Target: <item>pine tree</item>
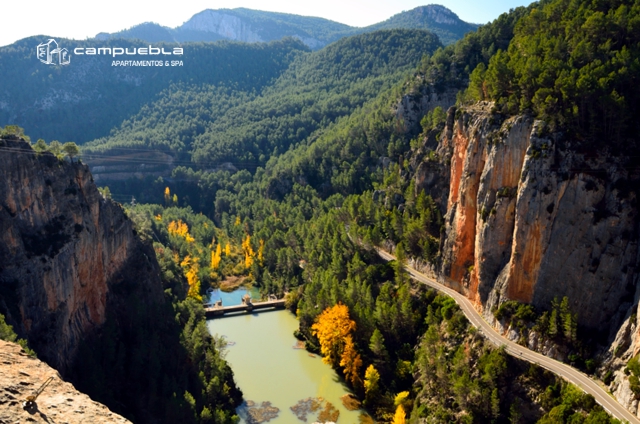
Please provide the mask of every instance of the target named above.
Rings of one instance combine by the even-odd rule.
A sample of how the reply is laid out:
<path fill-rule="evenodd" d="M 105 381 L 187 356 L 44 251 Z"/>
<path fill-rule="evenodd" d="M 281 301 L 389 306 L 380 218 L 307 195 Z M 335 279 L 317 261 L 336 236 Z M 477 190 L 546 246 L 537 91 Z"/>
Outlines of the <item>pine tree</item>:
<path fill-rule="evenodd" d="M 78 155 L 80 154 L 80 150 L 78 146 L 77 146 L 75 142 L 66 142 L 62 147 L 63 152 L 69 157 L 72 162 L 73 162 L 73 157 Z"/>
<path fill-rule="evenodd" d="M 395 253 L 396 255 L 396 260 L 394 264 L 395 276 L 395 281 L 398 286 L 402 286 L 407 279 L 405 265 L 406 267 L 406 256 L 404 248 L 404 244 L 401 242 L 397 244 Z"/>
<path fill-rule="evenodd" d="M 369 346 L 371 350 L 378 358 L 383 359 L 387 358 L 388 354 L 384 344 L 384 338 L 382 334 L 378 328 L 375 329 L 371 337 Z"/>

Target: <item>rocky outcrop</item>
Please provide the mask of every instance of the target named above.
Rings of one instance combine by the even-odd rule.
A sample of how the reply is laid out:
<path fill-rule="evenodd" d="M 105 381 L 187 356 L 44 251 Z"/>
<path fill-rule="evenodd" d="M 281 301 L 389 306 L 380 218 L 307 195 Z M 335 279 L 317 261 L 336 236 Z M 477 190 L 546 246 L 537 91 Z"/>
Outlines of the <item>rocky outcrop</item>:
<path fill-rule="evenodd" d="M 422 85 L 411 93 L 404 95 L 394 107 L 393 111 L 398 119 L 403 122 L 406 129 L 411 132 L 420 132 L 419 124 L 421 119 L 430 110 L 440 107 L 446 110 L 456 103 L 456 90 L 449 90 L 442 92 L 438 92 L 430 86 Z"/>
<path fill-rule="evenodd" d="M 134 290 L 140 294 L 142 303 L 163 304 L 163 294 L 153 250 L 142 244 L 136 235 L 132 223 L 119 205 L 102 197 L 97 190 L 87 166 L 59 160 L 50 153 L 36 154 L 26 142 L 18 140 L 1 140 L 0 160 L 0 313 L 4 314 L 20 336 L 26 338 L 41 358 L 64 374 L 73 362 L 80 342 L 106 321 L 110 301 L 117 303 L 117 292 Z"/>
<path fill-rule="evenodd" d="M 208 9 L 195 15 L 179 28 L 186 30 L 208 32 L 212 32 L 221 36 L 227 39 L 246 42 L 260 42 L 265 41 L 258 33 L 254 31 L 250 24 L 236 16 L 219 11 Z"/>
<path fill-rule="evenodd" d="M 538 311 L 549 310 L 554 298 L 568 297 L 570 311 L 577 315 L 580 327 L 591 330 L 591 336 L 610 346 L 602 356 L 601 375 L 610 372 L 611 388 L 616 397 L 634 413 L 638 413 L 638 399 L 630 388 L 626 363 L 640 352 L 640 332 L 637 314 L 640 258 L 637 198 L 638 169 L 623 165 L 624 159 L 609 154 L 603 149 L 596 153 L 573 146 L 570 138 L 547 132 L 544 123 L 527 116 L 517 116 L 505 119 L 494 112 L 492 103 L 482 102 L 459 110 L 449 109 L 447 122 L 438 144 L 427 149 L 433 151 L 418 163 L 413 163 L 416 188 L 424 189 L 435 199 L 445 215 L 445 230 L 441 245 L 439 280 L 468 296 L 487 319 L 506 335 L 517 341 L 521 335 L 494 319 L 493 311 L 504 301 L 515 300 L 534 305 Z M 532 348 L 561 359 L 569 353 L 533 331 L 525 342 Z"/>
<path fill-rule="evenodd" d="M 559 146 L 557 135 L 540 136 L 544 133 L 543 123 L 522 115 L 503 121 L 492 112 L 492 103 L 481 103 L 473 107 L 458 111 L 438 148 L 444 158 L 449 158 L 450 181 L 446 215 L 446 232 L 442 253 L 442 279 L 453 286 L 458 286 L 493 320 L 491 310 L 505 300 L 516 300 L 534 305 L 540 310 L 548 310 L 554 297 L 568 296 L 572 311 L 579 314 L 580 325 L 600 331 L 619 326 L 634 301 L 637 280 L 638 240 L 636 193 L 628 183 L 630 176 L 612 157 L 590 157 L 577 153 L 566 144 Z"/>
<path fill-rule="evenodd" d="M 86 395 L 76 390 L 72 384 L 63 381 L 57 371 L 53 369 L 38 359 L 28 356 L 19 345 L 0 340 L 0 423 L 30 422 L 35 423 L 90 423 L 95 424 L 120 423 L 124 424 L 131 422 L 112 412 L 105 406 L 92 400 Z M 50 377 L 54 377 L 37 398 L 34 405 L 23 409 L 23 402 L 44 384 Z"/>

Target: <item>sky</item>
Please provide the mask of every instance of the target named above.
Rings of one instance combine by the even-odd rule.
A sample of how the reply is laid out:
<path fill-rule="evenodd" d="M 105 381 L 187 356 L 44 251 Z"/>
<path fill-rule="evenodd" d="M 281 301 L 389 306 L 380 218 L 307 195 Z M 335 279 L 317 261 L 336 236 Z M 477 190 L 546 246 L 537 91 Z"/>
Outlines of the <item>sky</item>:
<path fill-rule="evenodd" d="M 0 16 L 2 20 L 0 27 L 0 46 L 4 46 L 26 37 L 36 35 L 46 35 L 58 38 L 84 39 L 93 37 L 100 32 L 116 32 L 144 22 L 155 22 L 167 27 L 177 27 L 202 10 L 211 9 L 244 7 L 253 9 L 321 17 L 353 26 L 367 26 L 387 19 L 395 14 L 427 4 L 440 4 L 450 9 L 464 21 L 476 23 L 486 23 L 512 8 L 531 3 L 526 0 L 491 0 L 487 1 L 469 0 L 322 0 L 318 1 L 292 0 L 188 0 L 161 2 L 126 0 L 111 0 L 98 2 L 82 0 L 0 0 Z"/>

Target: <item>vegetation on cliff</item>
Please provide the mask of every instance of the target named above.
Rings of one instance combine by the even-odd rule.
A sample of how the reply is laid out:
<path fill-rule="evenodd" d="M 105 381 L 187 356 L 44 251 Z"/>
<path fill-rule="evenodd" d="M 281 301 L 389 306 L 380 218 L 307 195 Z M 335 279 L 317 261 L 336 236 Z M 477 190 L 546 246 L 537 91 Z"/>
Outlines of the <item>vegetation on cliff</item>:
<path fill-rule="evenodd" d="M 36 356 L 34 351 L 28 347 L 27 341 L 22 338 L 18 338 L 18 336 L 14 331 L 12 326 L 6 323 L 4 315 L 0 314 L 0 340 L 17 343 L 31 356 Z"/>
<path fill-rule="evenodd" d="M 233 373 L 223 358 L 222 345 L 207 332 L 202 304 L 189 295 L 189 272 L 161 275 L 152 246 L 141 242 L 120 205 L 100 196 L 85 165 L 55 156 L 49 151 L 36 151 L 17 136 L 23 130 L 13 127 L 2 130 L 0 140 L 3 165 L 3 203 L 0 225 L 13 239 L 4 238 L 0 248 L 3 264 L 0 274 L 0 338 L 14 341 L 18 335 L 28 340 L 38 355 L 56 365 L 63 377 L 95 399 L 107 405 L 114 411 L 135 422 L 236 423 L 235 408 L 241 401 L 242 395 L 235 385 Z M 19 240 L 19 245 L 12 249 L 7 248 L 7 240 Z M 18 204 L 26 218 L 11 212 Z M 51 273 L 57 267 L 63 268 L 65 273 Z M 18 340 L 29 353 L 24 340 Z M 58 301 L 62 291 L 65 301 Z"/>
<path fill-rule="evenodd" d="M 79 144 L 104 136 L 150 103 L 164 100 L 172 86 L 190 85 L 194 93 L 190 95 L 201 98 L 208 93 L 221 94 L 220 106 L 215 106 L 216 111 L 225 107 L 224 92 L 233 91 L 240 101 L 249 96 L 253 96 L 280 75 L 297 55 L 308 50 L 301 42 L 290 38 L 270 43 L 245 44 L 225 41 L 216 43 L 190 43 L 183 45 L 184 55 L 179 58 L 188 64 L 181 67 L 127 67 L 111 66 L 114 59 L 111 55 L 76 56 L 71 66 L 55 67 L 34 65 L 33 49 L 44 40 L 40 37 L 30 37 L 0 49 L 0 72 L 3 76 L 0 87 L 4 99 L 0 103 L 0 124 L 18 124 L 28 129 L 29 134 L 36 139 L 75 141 Z M 150 46 L 139 40 L 120 40 L 102 40 L 99 46 L 110 49 L 114 47 L 132 49 Z M 58 39 L 60 46 L 72 51 L 76 48 L 96 47 L 93 40 L 74 40 Z M 158 46 L 172 52 L 173 45 L 159 44 Z M 192 113 L 197 117 L 200 107 Z"/>
<path fill-rule="evenodd" d="M 441 45 L 434 35 L 420 30 L 387 30 L 343 39 L 319 51 L 300 55 L 278 79 L 261 93 L 244 93 L 208 85 L 196 86 L 189 84 L 174 85 L 162 93 L 159 100 L 143 108 L 111 135 L 91 142 L 84 149 L 86 153 L 104 152 L 112 149 L 145 147 L 182 153 L 181 158 L 188 158 L 208 169 L 227 161 L 254 171 L 257 166 L 264 166 L 270 156 L 285 152 L 293 145 L 303 142 L 316 132 L 340 118 L 348 115 L 394 83 L 403 74 L 417 64 L 424 53 L 430 53 Z"/>
<path fill-rule="evenodd" d="M 574 139 L 583 140 L 590 146 L 615 148 L 616 153 L 638 144 L 634 141 L 639 129 L 636 117 L 640 110 L 640 97 L 634 88 L 637 84 L 640 67 L 640 6 L 636 3 L 615 0 L 578 2 L 567 0 L 542 2 L 516 24 L 512 41 L 507 48 L 503 47 L 491 57 L 488 66 L 484 63 L 475 68 L 471 80 L 470 90 L 474 99 L 495 99 L 497 109 L 506 114 L 532 113 L 549 124 L 551 131 L 568 131 Z M 601 140 L 607 140 L 607 146 L 600 146 Z"/>
<path fill-rule="evenodd" d="M 377 419 L 389 421 L 407 412 L 413 421 L 428 416 L 439 422 L 472 421 L 520 422 L 527 417 L 544 422 L 610 422 L 592 399 L 534 367 L 527 366 L 488 346 L 472 331 L 453 301 L 409 282 L 401 266 L 406 255 L 431 265 L 440 263 L 446 202 L 416 183 L 417 166 L 441 167 L 436 148 L 448 118 L 442 108 L 419 117 L 420 127 L 398 111 L 399 98 L 415 106 L 424 98 L 458 92 L 458 101 L 495 100 L 495 119 L 523 111 L 543 119 L 551 130 L 565 130 L 584 146 L 606 138 L 615 147 L 625 140 L 635 147 L 637 97 L 632 88 L 638 71 L 636 7 L 614 1 L 573 2 L 568 0 L 550 0 L 514 10 L 450 46 L 441 48 L 432 36 L 418 31 L 387 31 L 346 39 L 319 52 L 300 54 L 272 87 L 241 93 L 219 87 L 176 84 L 163 92 L 161 100 L 145 108 L 108 137 L 91 143 L 86 153 L 143 146 L 168 151 L 180 159 L 170 178 L 154 178 L 110 183 L 114 196 L 134 193 L 139 200 L 156 203 L 127 208 L 140 233 L 153 242 L 181 329 L 186 358 L 211 357 L 219 365 L 219 354 L 197 350 L 201 345 L 216 346 L 202 331 L 198 301 L 204 290 L 230 276 L 248 277 L 265 293 L 289 293 L 288 305 L 301 321 L 297 334 L 311 350 L 320 351 L 349 382 Z M 225 393 L 226 370 L 220 365 L 187 382 L 189 395 L 177 393 L 175 405 L 195 405 L 192 412 L 203 415 L 213 380 L 212 393 Z M 577 320 L 566 305 L 558 302 L 539 314 L 537 331 L 563 343 L 577 343 Z M 530 309 L 508 301 L 495 312 L 500 319 L 527 330 L 536 317 Z M 399 261 L 384 264 L 370 246 L 394 245 Z M 336 341 L 322 331 L 337 322 L 344 331 Z M 483 222 L 493 210 L 478 211 Z M 512 197 L 509 187 L 495 196 Z M 637 379 L 636 366 L 632 363 L 629 370 Z M 218 167 L 224 161 L 234 162 L 234 166 Z"/>

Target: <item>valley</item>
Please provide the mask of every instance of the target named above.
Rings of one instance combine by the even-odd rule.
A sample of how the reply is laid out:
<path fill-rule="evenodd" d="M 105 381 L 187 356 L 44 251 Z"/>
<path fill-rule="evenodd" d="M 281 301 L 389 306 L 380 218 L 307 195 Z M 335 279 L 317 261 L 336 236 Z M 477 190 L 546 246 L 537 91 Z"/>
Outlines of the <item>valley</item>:
<path fill-rule="evenodd" d="M 545 0 L 510 10 L 488 24 L 442 35 L 446 25 L 464 27 L 444 6 L 423 6 L 360 31 L 325 20 L 241 9 L 205 10 L 177 29 L 146 24 L 86 41 L 60 40 L 68 49 L 85 49 L 94 43 L 111 47 L 184 49 L 184 66 L 159 69 L 110 66 L 111 57 L 73 57 L 70 65 L 46 66 L 29 56 L 37 36 L 0 49 L 0 235 L 0 338 L 19 342 L 93 399 L 133 423 L 291 423 L 315 420 L 324 423 L 638 423 L 640 400 L 640 336 L 637 310 L 640 297 L 640 217 L 638 212 L 640 96 L 635 82 L 640 74 L 640 6 L 632 2 Z M 237 293 L 250 294 L 255 300 L 284 299 L 284 310 L 211 317 L 211 299 L 238 304 Z"/>

